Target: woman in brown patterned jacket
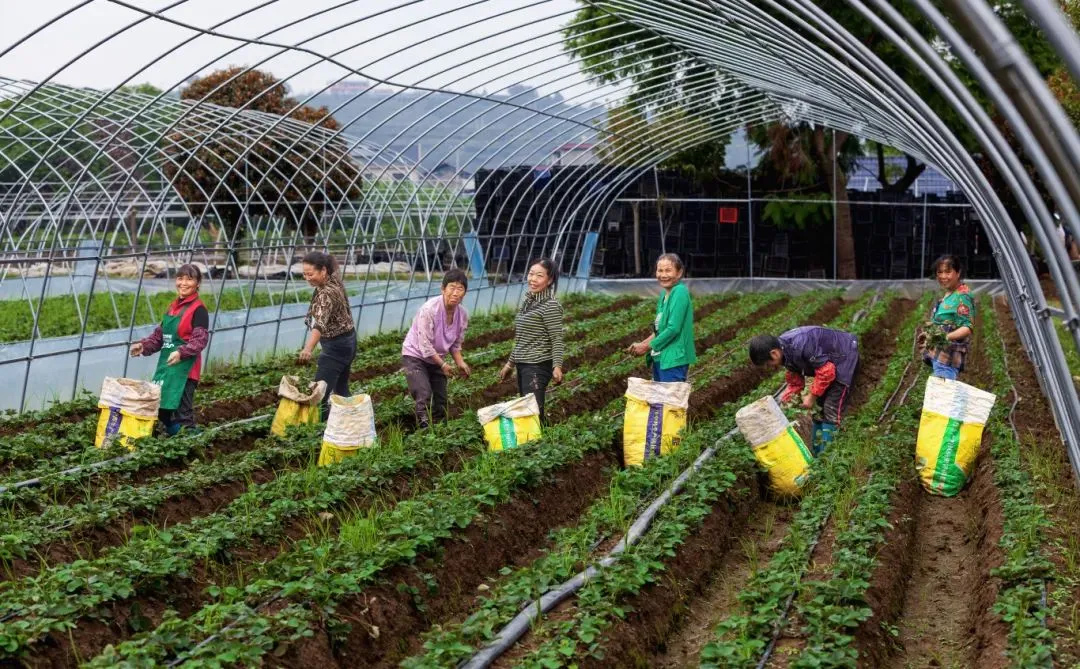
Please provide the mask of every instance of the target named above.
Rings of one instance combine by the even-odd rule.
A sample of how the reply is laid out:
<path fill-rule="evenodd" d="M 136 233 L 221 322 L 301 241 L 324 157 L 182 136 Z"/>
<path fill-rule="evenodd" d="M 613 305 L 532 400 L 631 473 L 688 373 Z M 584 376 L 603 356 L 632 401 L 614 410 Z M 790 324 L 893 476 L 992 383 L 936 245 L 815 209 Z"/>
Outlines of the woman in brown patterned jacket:
<path fill-rule="evenodd" d="M 304 256 L 302 263 L 304 279 L 315 288 L 305 323 L 312 330 L 299 356 L 299 362 L 309 363 L 316 345 L 321 345 L 321 352 L 318 358 L 315 381 L 324 380 L 328 386 L 322 404 L 322 416 L 325 421 L 329 412 L 329 397 L 331 393 L 344 397 L 350 397 L 349 383 L 350 369 L 356 354 L 356 335 L 347 295 L 340 277 L 335 259 L 330 254 L 314 251 Z"/>

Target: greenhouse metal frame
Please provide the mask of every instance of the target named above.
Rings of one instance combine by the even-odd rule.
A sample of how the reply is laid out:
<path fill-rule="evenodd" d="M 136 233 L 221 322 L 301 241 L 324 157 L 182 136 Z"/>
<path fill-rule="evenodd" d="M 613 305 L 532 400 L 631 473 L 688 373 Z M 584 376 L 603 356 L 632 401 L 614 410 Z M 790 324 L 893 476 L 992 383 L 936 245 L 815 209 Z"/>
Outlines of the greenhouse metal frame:
<path fill-rule="evenodd" d="M 243 307 L 232 321 L 215 312 L 214 337 L 237 333 L 239 359 L 273 327 L 271 353 L 298 345 L 281 326 L 304 317 L 285 297 L 302 301 L 292 259 L 303 249 L 323 248 L 345 259 L 357 316 L 377 328 L 402 328 L 411 309 L 438 290 L 439 271 L 469 263 L 478 286 L 472 306 L 485 308 L 518 298 L 521 278 L 489 276 L 486 268 L 510 245 L 509 266 L 538 255 L 555 256 L 563 270 L 588 278 L 589 234 L 603 230 L 606 211 L 627 186 L 678 152 L 752 123 L 779 122 L 819 125 L 891 146 L 934 166 L 961 187 L 989 235 L 1017 326 L 1050 403 L 1075 471 L 1080 472 L 1080 405 L 1051 316 L 1057 312 L 1078 345 L 1080 283 L 1055 235 L 1055 219 L 1014 149 L 942 55 L 945 44 L 1003 116 L 1052 199 L 1066 228 L 1080 239 L 1080 137 L 1014 38 L 985 0 L 944 0 L 948 19 L 931 0 L 910 0 L 937 31 L 940 43 L 929 43 L 887 0 L 847 1 L 949 101 L 1005 180 L 1045 255 L 1061 308 L 1048 305 L 1019 234 L 996 193 L 956 136 L 898 74 L 811 0 L 580 0 L 442 2 L 438 0 L 387 2 L 266 0 L 241 4 L 178 0 L 153 10 L 125 0 L 81 0 L 10 44 L 0 44 L 0 78 L 27 46 L 49 39 L 50 31 L 107 7 L 126 19 L 66 53 L 62 66 L 35 81 L 0 79 L 0 281 L 29 305 L 33 321 L 28 341 L 0 348 L 0 368 L 8 380 L 19 376 L 19 409 L 25 408 L 35 367 L 50 356 L 71 362 L 70 377 L 51 385 L 56 398 L 71 397 L 91 379 L 83 369 L 86 354 L 107 355 L 118 371 L 128 372 L 127 345 L 140 332 L 135 313 L 149 294 L 148 268 L 165 275 L 187 261 L 216 268 L 210 284 L 219 310 L 228 285 L 239 288 Z M 241 62 L 235 80 L 254 70 L 271 71 L 287 87 L 316 70 L 334 72 L 325 88 L 364 79 L 329 115 L 359 101 L 374 100 L 365 112 L 380 122 L 345 122 L 336 129 L 291 118 L 317 96 L 299 97 L 285 116 L 257 111 L 262 91 L 238 108 L 175 96 L 189 78 Z M 586 3 L 602 17 L 576 31 L 592 33 L 620 24 L 645 58 L 672 48 L 701 66 L 673 92 L 670 81 L 629 78 L 599 84 L 582 75 L 577 61 L 559 56 L 566 26 Z M 482 163 L 491 170 L 476 189 L 501 187 L 510 166 L 550 165 L 558 159 L 538 135 L 571 143 L 583 138 L 621 146 L 619 165 L 603 163 L 511 185 L 511 197 L 474 209 L 467 165 Z M 79 88 L 61 82 L 147 30 L 168 27 L 177 37 L 139 55 L 108 89 Z M 1020 4 L 1080 82 L 1080 40 L 1051 0 L 1021 0 Z M 38 322 L 51 291 L 70 294 L 82 324 L 76 336 L 58 345 L 41 336 Z M 111 341 L 88 332 L 90 296 L 107 294 L 121 328 Z M 454 164 L 450 175 L 426 167 L 401 146 L 431 136 L 424 149 Z M 159 94 L 131 87 L 165 69 L 184 74 Z M 648 119 L 674 109 L 687 109 L 681 124 L 649 129 Z M 135 294 L 128 318 L 117 307 L 113 283 Z M 563 193 L 538 209 L 528 189 Z M 617 65 L 621 50 L 615 43 L 592 59 Z M 531 220 L 547 225 L 520 235 L 512 222 Z M 530 99 L 514 88 L 523 83 L 548 94 Z M 395 120 L 408 110 L 420 112 L 395 133 Z M 495 228 L 476 235 L 479 220 L 495 220 Z M 269 311 L 256 305 L 259 294 L 271 295 Z M 624 102 L 647 99 L 642 115 Z M 105 269 L 135 268 L 127 280 Z"/>

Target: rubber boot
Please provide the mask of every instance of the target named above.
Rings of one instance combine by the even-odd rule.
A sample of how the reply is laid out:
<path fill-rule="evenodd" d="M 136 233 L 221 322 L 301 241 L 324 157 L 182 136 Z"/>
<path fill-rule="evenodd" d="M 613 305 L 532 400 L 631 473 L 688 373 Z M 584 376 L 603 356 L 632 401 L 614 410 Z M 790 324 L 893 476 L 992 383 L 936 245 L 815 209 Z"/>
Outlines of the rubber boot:
<path fill-rule="evenodd" d="M 816 419 L 812 419 L 811 442 L 811 449 L 812 453 L 815 457 L 821 453 L 824 447 L 823 427 L 824 423 Z"/>
<path fill-rule="evenodd" d="M 170 437 L 175 436 L 181 431 L 182 425 L 177 422 L 172 423 L 168 423 L 164 424 L 166 435 Z"/>
<path fill-rule="evenodd" d="M 821 445 L 815 452 L 815 456 L 819 455 L 832 445 L 836 430 L 836 424 L 827 422 L 820 423 L 821 435 Z"/>

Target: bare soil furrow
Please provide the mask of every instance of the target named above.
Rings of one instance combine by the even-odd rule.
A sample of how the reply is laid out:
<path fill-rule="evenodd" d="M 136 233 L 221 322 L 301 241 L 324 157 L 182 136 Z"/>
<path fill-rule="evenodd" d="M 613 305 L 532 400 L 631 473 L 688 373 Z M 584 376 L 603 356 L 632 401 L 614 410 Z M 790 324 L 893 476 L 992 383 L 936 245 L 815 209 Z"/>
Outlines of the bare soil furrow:
<path fill-rule="evenodd" d="M 713 639 L 714 629 L 724 616 L 737 606 L 737 597 L 742 588 L 757 571 L 765 566 L 780 546 L 794 512 L 794 506 L 763 501 L 754 504 L 746 523 L 735 543 L 730 546 L 722 564 L 698 581 L 698 593 L 692 601 L 683 602 L 673 610 L 675 615 L 670 625 L 675 632 L 658 641 L 649 657 L 648 666 L 657 669 L 676 669 L 697 667 L 702 649 Z"/>
<path fill-rule="evenodd" d="M 520 566 L 533 560 L 546 543 L 550 532 L 572 521 L 605 490 L 612 471 L 619 464 L 610 451 L 600 451 L 555 473 L 553 481 L 541 488 L 522 492 L 492 511 L 490 515 L 471 525 L 457 538 L 451 541 L 436 555 L 426 556 L 417 563 L 392 569 L 381 581 L 386 584 L 367 589 L 362 595 L 342 603 L 337 610 L 338 619 L 351 625 L 352 629 L 340 643 L 333 642 L 324 621 L 310 642 L 301 642 L 273 661 L 274 666 L 297 667 L 393 667 L 405 656 L 415 631 L 459 610 L 489 575 L 504 566 Z M 311 663 L 316 655 L 321 656 L 318 666 Z"/>
<path fill-rule="evenodd" d="M 711 565 L 701 572 L 692 565 L 681 572 L 674 567 L 666 570 L 664 582 L 647 588 L 628 602 L 635 613 L 615 625 L 609 635 L 610 643 L 605 643 L 605 661 L 614 656 L 625 659 L 633 665 L 668 668 L 697 666 L 702 648 L 713 639 L 715 625 L 738 608 L 737 595 L 757 570 L 764 567 L 779 547 L 797 507 L 790 503 L 778 503 L 767 494 L 764 479 L 759 478 L 752 487 L 753 492 L 747 500 L 745 522 L 731 525 L 732 541 L 714 541 L 710 556 L 696 555 L 694 561 Z M 905 344 L 896 342 L 896 331 L 915 304 L 907 300 L 896 300 L 877 327 L 862 338 L 860 368 L 848 412 L 854 411 L 866 401 L 869 391 L 884 372 L 896 348 Z M 843 305 L 837 301 L 828 304 L 807 322 L 824 324 L 834 319 Z M 727 378 L 729 383 L 746 383 L 746 388 L 725 401 L 735 400 L 763 380 L 742 380 L 737 373 Z M 809 421 L 801 421 L 797 427 L 805 440 L 809 437 Z M 688 547 L 698 540 L 697 533 L 687 542 Z M 694 392 L 698 399 L 710 393 Z M 675 564 L 681 564 L 682 547 Z M 669 602 L 667 607 L 655 605 L 661 601 Z M 826 561 L 827 556 L 815 554 L 817 558 Z"/>
<path fill-rule="evenodd" d="M 895 522 L 886 535 L 885 550 L 878 560 L 868 597 L 874 615 L 859 627 L 855 637 L 861 656 L 879 666 L 901 669 L 930 666 L 951 667 L 1006 667 L 1004 652 L 1007 630 L 991 610 L 999 584 L 990 571 L 1004 561 L 998 544 L 1002 530 L 1001 500 L 994 482 L 990 435 L 985 433 L 969 484 L 959 495 L 949 498 L 925 493 L 912 473 L 898 489 L 890 519 Z M 981 337 L 982 316 L 978 314 L 967 376 L 961 380 L 979 387 L 988 387 L 990 375 Z"/>

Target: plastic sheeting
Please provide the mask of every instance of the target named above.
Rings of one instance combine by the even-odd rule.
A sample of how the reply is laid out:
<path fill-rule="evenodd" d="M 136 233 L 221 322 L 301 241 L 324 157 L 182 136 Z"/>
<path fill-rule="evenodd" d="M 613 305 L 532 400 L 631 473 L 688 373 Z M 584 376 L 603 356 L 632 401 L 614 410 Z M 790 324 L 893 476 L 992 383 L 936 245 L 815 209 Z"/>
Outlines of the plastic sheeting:
<path fill-rule="evenodd" d="M 26 377 L 26 409 L 40 408 L 51 401 L 70 399 L 75 388 L 97 393 L 105 376 L 121 376 L 150 379 L 154 371 L 157 356 L 128 358 L 129 343 L 151 334 L 156 325 L 145 325 L 132 329 L 124 328 L 88 334 L 80 344 L 80 336 L 73 336 L 36 340 L 31 351 L 31 342 L 0 345 L 0 374 L 6 381 L 0 388 L 0 409 L 19 409 Z M 308 331 L 303 321 L 309 306 L 305 303 L 259 308 L 246 311 L 211 313 L 212 336 L 208 354 L 204 352 L 204 362 L 210 370 L 216 361 L 236 361 L 242 349 L 245 360 L 284 351 L 300 350 Z M 366 296 L 353 296 L 350 300 L 359 335 L 407 327 L 421 304 L 440 291 L 440 282 L 421 283 L 391 282 L 390 286 L 369 284 Z M 516 306 L 524 291 L 524 284 L 470 286 L 464 304 L 471 313 L 479 313 L 503 306 Z M 584 288 L 585 282 L 570 279 L 560 282 L 560 293 L 578 292 Z M 27 375 L 27 357 L 32 356 Z"/>

